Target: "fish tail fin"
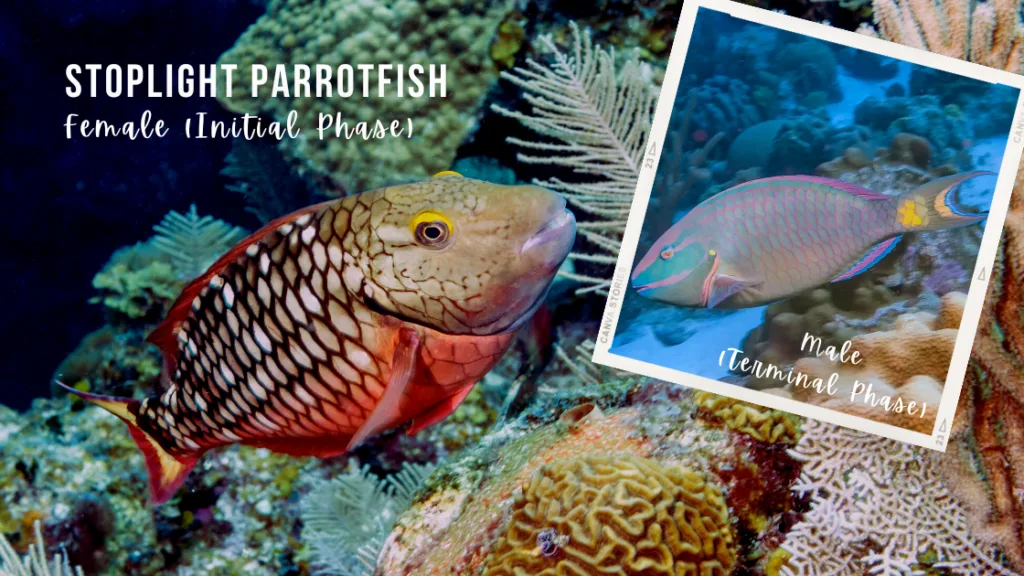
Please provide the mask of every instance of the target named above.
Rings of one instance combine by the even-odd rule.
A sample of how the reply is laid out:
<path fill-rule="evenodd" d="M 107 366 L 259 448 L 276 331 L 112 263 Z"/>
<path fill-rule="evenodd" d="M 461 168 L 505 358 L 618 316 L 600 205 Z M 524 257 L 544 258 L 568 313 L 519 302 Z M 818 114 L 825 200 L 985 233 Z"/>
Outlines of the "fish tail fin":
<path fill-rule="evenodd" d="M 965 181 L 976 177 L 996 174 L 985 171 L 973 171 L 936 179 L 896 198 L 896 221 L 899 231 L 930 231 L 968 226 L 982 221 L 987 218 L 987 213 L 971 213 L 964 210 L 958 203 L 958 190 Z"/>
<path fill-rule="evenodd" d="M 130 435 L 144 456 L 149 480 L 150 501 L 155 505 L 161 504 L 167 501 L 181 485 L 200 457 L 201 453 L 192 454 L 183 456 L 170 454 L 157 439 L 147 432 L 137 423 L 136 414 L 140 401 L 134 399 L 113 397 L 86 393 L 57 382 L 66 391 L 113 414 L 122 420 L 128 427 Z"/>

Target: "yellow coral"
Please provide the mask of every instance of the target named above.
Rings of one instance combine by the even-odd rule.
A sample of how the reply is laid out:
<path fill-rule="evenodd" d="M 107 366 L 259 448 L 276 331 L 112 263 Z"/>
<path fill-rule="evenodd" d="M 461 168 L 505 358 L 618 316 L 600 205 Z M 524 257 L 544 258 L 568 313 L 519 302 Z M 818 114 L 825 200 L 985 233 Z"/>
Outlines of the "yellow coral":
<path fill-rule="evenodd" d="M 523 491 L 516 494 L 511 520 L 486 561 L 484 576 L 620 575 L 671 576 L 686 574 L 713 576 L 730 574 L 737 561 L 737 556 L 727 507 L 721 491 L 702 473 L 679 467 L 666 467 L 654 460 L 626 455 L 591 455 L 559 461 L 537 470 Z"/>
<path fill-rule="evenodd" d="M 694 395 L 694 400 L 697 405 L 721 421 L 731 429 L 748 435 L 759 441 L 772 443 L 779 442 L 793 444 L 799 439 L 801 420 L 795 415 L 785 412 L 757 406 L 730 398 L 698 390 Z"/>
<path fill-rule="evenodd" d="M 223 54 L 218 63 L 239 65 L 232 79 L 232 98 L 227 98 L 223 89 L 218 92 L 219 101 L 232 112 L 268 115 L 283 122 L 293 109 L 303 136 L 281 140 L 282 152 L 296 164 L 337 180 L 351 193 L 404 181 L 423 179 L 450 166 L 457 148 L 474 125 L 474 113 L 497 76 L 490 61 L 491 39 L 508 10 L 505 0 L 354 0 L 272 0 L 265 14 L 240 37 L 233 48 Z M 270 82 L 260 90 L 257 98 L 251 97 L 251 65 L 266 64 L 272 75 L 275 64 L 287 65 L 289 86 L 293 85 L 292 65 L 380 65 L 446 65 L 447 95 L 443 97 L 376 97 L 377 72 L 369 74 L 372 98 L 352 97 L 298 97 L 271 97 Z M 389 137 L 373 140 L 335 138 L 332 131 L 321 140 L 316 133 L 320 113 L 331 116 L 336 122 L 368 122 L 413 119 L 413 138 Z"/>

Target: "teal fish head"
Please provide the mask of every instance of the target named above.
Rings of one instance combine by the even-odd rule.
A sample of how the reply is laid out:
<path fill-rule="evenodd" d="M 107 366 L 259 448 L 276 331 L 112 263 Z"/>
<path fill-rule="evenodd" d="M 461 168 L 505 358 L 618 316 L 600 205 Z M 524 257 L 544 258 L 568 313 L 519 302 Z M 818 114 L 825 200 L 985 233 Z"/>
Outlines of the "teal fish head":
<path fill-rule="evenodd" d="M 706 240 L 692 236 L 683 236 L 671 229 L 656 242 L 635 267 L 631 277 L 632 285 L 639 295 L 649 299 L 683 307 L 707 307 L 710 281 L 718 262 L 716 250 L 709 248 Z"/>

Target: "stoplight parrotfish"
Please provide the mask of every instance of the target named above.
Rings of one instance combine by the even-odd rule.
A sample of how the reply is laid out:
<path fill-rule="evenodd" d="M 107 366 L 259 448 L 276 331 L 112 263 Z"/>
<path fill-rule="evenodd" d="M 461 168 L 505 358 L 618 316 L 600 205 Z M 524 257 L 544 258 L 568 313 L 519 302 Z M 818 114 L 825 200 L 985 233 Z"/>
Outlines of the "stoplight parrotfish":
<path fill-rule="evenodd" d="M 812 176 L 788 176 L 759 179 L 734 186 L 702 202 L 664 233 L 640 260 L 630 277 L 635 290 L 647 298 L 679 306 L 729 309 L 753 307 L 784 299 L 818 286 L 851 278 L 869 269 L 891 251 L 904 233 L 934 231 L 971 225 L 985 220 L 986 214 L 966 214 L 953 203 L 956 190 L 965 180 L 994 173 L 977 171 L 940 178 L 899 196 L 884 195 L 844 181 Z"/>
<path fill-rule="evenodd" d="M 276 220 L 242 241 L 184 290 L 161 325 L 147 338 L 164 353 L 167 386 L 164 394 L 139 401 L 67 390 L 115 414 L 124 421 L 147 462 L 151 500 L 159 504 L 170 498 L 202 455 L 212 448 L 239 443 L 293 455 L 327 457 L 347 452 L 370 436 L 410 421 L 410 435 L 447 417 L 505 352 L 517 332 L 540 305 L 557 270 L 569 252 L 575 236 L 575 220 L 561 196 L 536 186 L 502 186 L 445 173 L 428 181 L 376 190 L 312 206 Z"/>

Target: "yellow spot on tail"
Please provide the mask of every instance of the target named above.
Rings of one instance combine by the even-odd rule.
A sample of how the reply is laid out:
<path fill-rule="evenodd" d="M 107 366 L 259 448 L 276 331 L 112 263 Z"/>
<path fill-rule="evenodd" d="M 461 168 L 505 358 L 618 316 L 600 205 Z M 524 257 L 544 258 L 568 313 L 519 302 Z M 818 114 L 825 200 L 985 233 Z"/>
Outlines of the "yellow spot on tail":
<path fill-rule="evenodd" d="M 911 200 L 905 200 L 897 210 L 901 224 L 907 227 L 913 227 L 920 226 L 923 221 L 920 215 L 917 214 L 916 205 L 915 201 Z"/>
<path fill-rule="evenodd" d="M 419 214 L 413 218 L 410 224 L 410 228 L 414 234 L 418 225 L 425 222 L 442 222 L 447 225 L 450 234 L 454 233 L 454 224 L 449 218 L 438 212 L 430 211 L 426 211 Z"/>
<path fill-rule="evenodd" d="M 462 177 L 460 173 L 454 171 L 446 170 L 447 171 L 442 171 L 435 174 L 432 176 L 435 178 L 447 176 L 451 176 Z"/>

